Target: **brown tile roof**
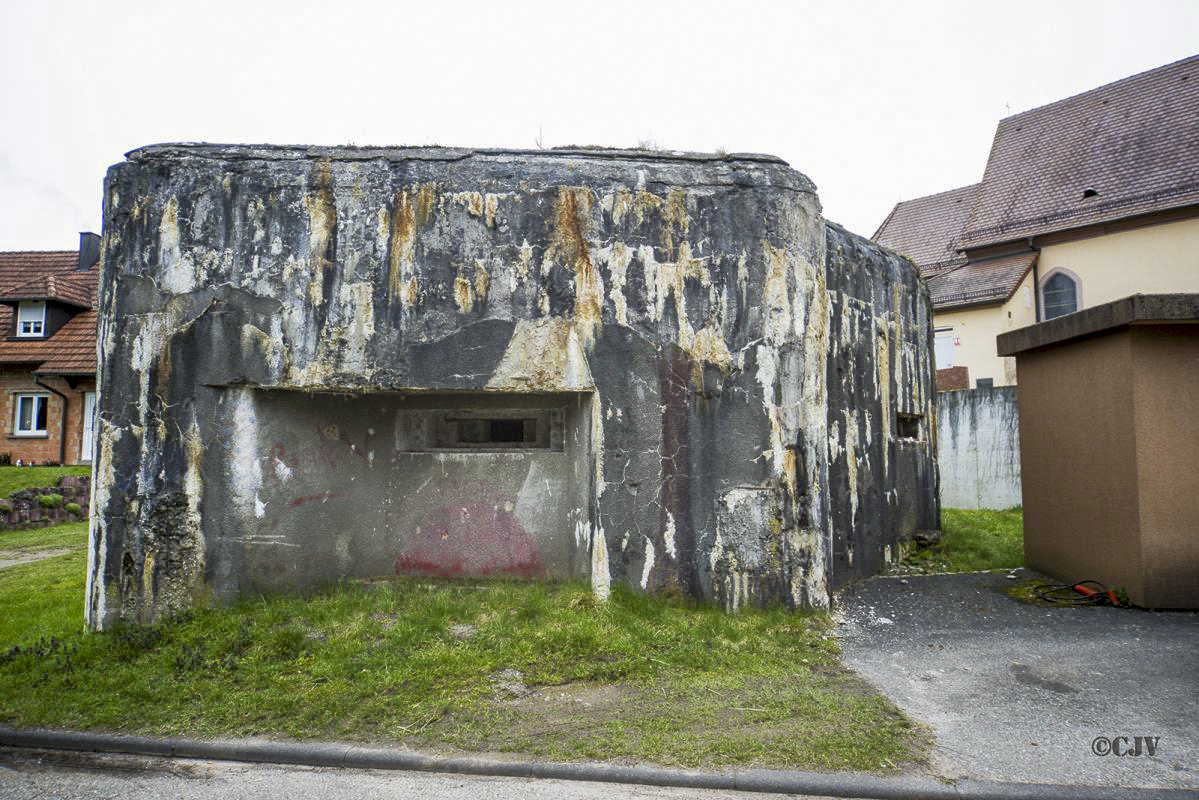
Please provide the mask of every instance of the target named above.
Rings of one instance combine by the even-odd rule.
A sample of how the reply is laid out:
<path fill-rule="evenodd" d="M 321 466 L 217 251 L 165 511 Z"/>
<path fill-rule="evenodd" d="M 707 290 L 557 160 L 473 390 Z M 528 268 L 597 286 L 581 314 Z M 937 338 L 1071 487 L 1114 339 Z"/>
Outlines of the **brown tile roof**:
<path fill-rule="evenodd" d="M 1199 56 L 1193 56 L 1000 121 L 976 202 L 958 244 L 969 248 L 1199 203 Z M 1083 197 L 1087 188 L 1097 190 L 1097 196 Z"/>
<path fill-rule="evenodd" d="M 78 250 L 65 251 L 24 251 L 0 252 L 0 298 L 16 300 L 49 298 L 90 309 L 94 308 L 98 274 L 97 266 L 85 271 L 77 271 Z M 29 364 L 39 372 L 66 374 L 94 374 L 96 367 L 96 314 L 91 310 L 80 312 L 47 340 L 11 341 L 7 340 L 13 324 L 13 308 L 0 304 L 0 363 L 16 363 Z"/>
<path fill-rule="evenodd" d="M 1038 253 L 1030 251 L 1023 253 L 976 261 L 954 268 L 926 275 L 926 280 L 931 292 L 934 309 L 940 310 L 968 305 L 1004 302 L 1009 298 L 1035 263 Z"/>
<path fill-rule="evenodd" d="M 87 310 L 76 315 L 44 343 L 43 357 L 47 359 L 35 371 L 41 373 L 75 375 L 87 375 L 96 373 L 96 345 L 97 313 L 93 310 Z"/>
<path fill-rule="evenodd" d="M 0 291 L 0 302 L 7 301 L 50 299 L 85 309 L 92 307 L 95 282 L 94 271 L 61 275 L 42 275 L 21 286 L 5 291 Z"/>
<path fill-rule="evenodd" d="M 978 183 L 939 193 L 898 203 L 873 237 L 875 241 L 908 257 L 924 272 L 964 263 L 966 259 L 957 251 L 956 242 L 971 211 Z"/>

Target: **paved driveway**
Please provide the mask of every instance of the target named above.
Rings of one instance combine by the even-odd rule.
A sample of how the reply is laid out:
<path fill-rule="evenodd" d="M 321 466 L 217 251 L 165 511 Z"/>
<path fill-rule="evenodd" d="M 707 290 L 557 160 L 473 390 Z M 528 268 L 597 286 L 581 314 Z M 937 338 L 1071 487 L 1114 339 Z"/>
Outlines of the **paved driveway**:
<path fill-rule="evenodd" d="M 847 663 L 869 679 L 912 717 L 928 724 L 936 731 L 935 769 L 945 775 L 1010 781 L 1128 786 L 1199 787 L 1199 614 L 1192 612 L 1151 612 L 1105 608 L 1049 608 L 1018 602 L 1000 591 L 1016 582 L 1000 572 L 936 576 L 878 577 L 849 588 L 840 596 L 839 633 Z M 1099 756 L 1091 752 L 1094 738 L 1159 736 L 1155 755 Z M 1015 570 L 1021 580 L 1041 577 L 1026 570 Z"/>

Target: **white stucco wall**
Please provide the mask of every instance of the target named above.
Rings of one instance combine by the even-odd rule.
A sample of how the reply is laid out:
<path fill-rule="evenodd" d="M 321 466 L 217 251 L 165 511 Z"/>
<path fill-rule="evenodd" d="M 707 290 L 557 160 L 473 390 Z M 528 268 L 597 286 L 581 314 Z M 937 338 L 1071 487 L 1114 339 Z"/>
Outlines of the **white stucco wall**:
<path fill-rule="evenodd" d="M 953 364 L 936 363 L 938 370 L 947 366 L 966 366 L 969 370 L 970 387 L 974 387 L 979 378 L 991 378 L 995 387 L 1016 384 L 1015 359 L 998 357 L 995 338 L 1001 333 L 1034 324 L 1035 318 L 1034 282 L 1031 269 L 1010 298 L 1000 305 L 974 309 L 951 310 L 934 314 L 934 326 L 940 338 L 942 329 L 950 329 L 944 334 L 953 337 L 952 354 Z"/>

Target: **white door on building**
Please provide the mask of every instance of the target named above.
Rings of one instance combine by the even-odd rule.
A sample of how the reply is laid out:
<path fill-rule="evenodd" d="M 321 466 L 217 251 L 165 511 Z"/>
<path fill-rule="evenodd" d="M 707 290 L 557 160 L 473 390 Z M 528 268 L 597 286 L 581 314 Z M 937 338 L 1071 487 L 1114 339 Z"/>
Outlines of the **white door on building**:
<path fill-rule="evenodd" d="M 84 395 L 83 424 L 82 441 L 80 455 L 80 461 L 93 461 L 95 421 L 95 406 L 96 396 L 95 392 L 86 392 Z"/>
<path fill-rule="evenodd" d="M 952 329 L 936 331 L 934 341 L 935 351 L 934 355 L 937 369 L 943 369 L 955 366 L 954 359 L 954 337 Z"/>

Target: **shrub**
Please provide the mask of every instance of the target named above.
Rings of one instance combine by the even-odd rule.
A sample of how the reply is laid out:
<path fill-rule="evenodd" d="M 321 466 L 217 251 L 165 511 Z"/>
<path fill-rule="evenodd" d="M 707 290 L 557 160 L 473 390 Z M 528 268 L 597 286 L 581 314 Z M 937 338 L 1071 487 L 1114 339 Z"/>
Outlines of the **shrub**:
<path fill-rule="evenodd" d="M 38 496 L 38 503 L 43 508 L 49 509 L 58 508 L 63 505 L 63 495 L 59 494 L 46 494 Z"/>
<path fill-rule="evenodd" d="M 12 512 L 12 508 L 10 504 L 6 502 L 0 502 L 0 514 L 8 514 Z"/>
<path fill-rule="evenodd" d="M 65 507 L 68 512 L 77 516 L 82 515 L 82 510 L 81 506 L 77 503 L 71 502 L 73 503 L 68 503 Z"/>
<path fill-rule="evenodd" d="M 7 451 L 5 452 L 0 452 L 0 466 L 11 466 L 13 462 L 12 453 Z"/>

